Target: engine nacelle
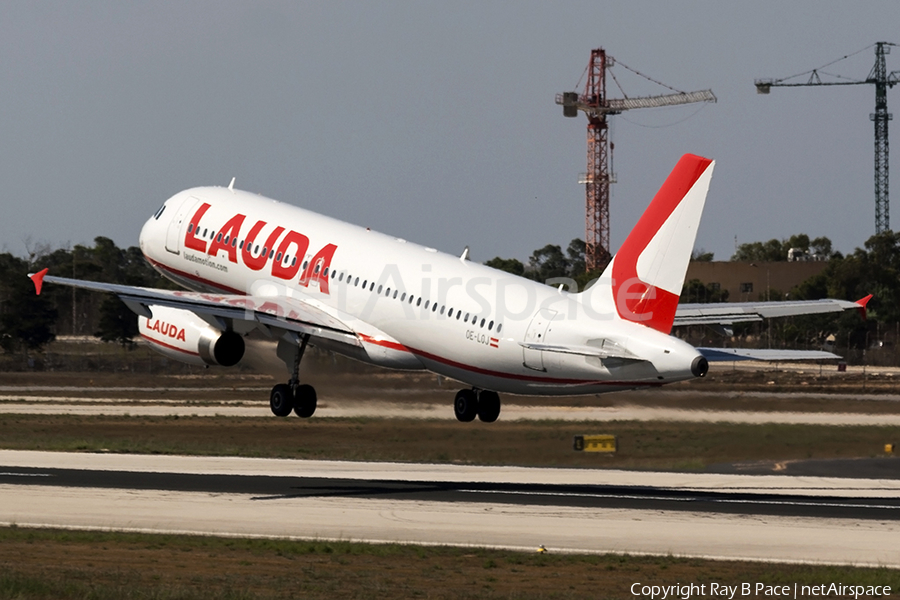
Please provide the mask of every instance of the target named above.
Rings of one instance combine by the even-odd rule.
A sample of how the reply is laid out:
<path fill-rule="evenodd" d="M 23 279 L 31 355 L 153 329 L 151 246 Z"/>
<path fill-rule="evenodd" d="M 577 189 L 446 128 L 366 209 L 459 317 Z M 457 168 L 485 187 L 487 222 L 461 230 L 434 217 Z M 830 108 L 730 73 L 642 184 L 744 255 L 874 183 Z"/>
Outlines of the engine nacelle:
<path fill-rule="evenodd" d="M 148 307 L 152 313 L 152 318 L 138 316 L 139 334 L 148 342 L 153 349 L 170 358 L 186 363 L 198 365 L 217 365 L 229 367 L 238 363 L 244 355 L 245 345 L 243 337 L 232 331 L 220 331 L 212 327 L 191 311 L 153 305 Z"/>

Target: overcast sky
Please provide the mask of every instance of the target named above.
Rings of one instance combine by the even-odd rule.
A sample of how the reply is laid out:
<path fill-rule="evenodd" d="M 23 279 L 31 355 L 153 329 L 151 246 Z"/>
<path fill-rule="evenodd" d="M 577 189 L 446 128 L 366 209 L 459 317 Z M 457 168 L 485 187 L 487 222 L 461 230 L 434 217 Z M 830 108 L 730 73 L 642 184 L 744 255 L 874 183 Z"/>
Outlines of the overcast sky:
<path fill-rule="evenodd" d="M 0 249 L 24 255 L 27 243 L 90 244 L 95 236 L 111 237 L 119 246 L 136 245 L 141 224 L 173 193 L 198 185 L 225 185 L 235 176 L 236 186 L 456 254 L 469 244 L 475 261 L 500 256 L 526 259 L 535 248 L 584 236 L 584 191 L 576 179 L 585 169 L 585 118 L 565 119 L 553 95 L 577 88 L 592 48 L 602 47 L 623 63 L 680 90 L 713 89 L 718 104 L 635 111 L 611 118 L 615 174 L 610 213 L 613 250 L 619 246 L 681 154 L 692 151 L 718 161 L 696 245 L 728 260 L 736 243 L 785 237 L 798 232 L 829 236 L 841 252 L 852 251 L 874 233 L 873 136 L 874 86 L 774 89 L 769 96 L 755 94 L 754 77 L 782 77 L 814 68 L 880 41 L 900 42 L 900 3 L 803 1 L 585 2 L 226 2 L 26 2 L 0 3 L 0 127 L 2 131 Z M 875 62 L 873 48 L 827 70 L 863 80 Z M 894 224 L 900 228 L 899 120 L 893 122 Z M 629 96 L 667 93 L 617 67 L 615 72 Z M 889 91 L 889 106 L 900 112 L 900 90 Z M 900 50 L 888 57 L 888 70 L 900 70 Z"/>

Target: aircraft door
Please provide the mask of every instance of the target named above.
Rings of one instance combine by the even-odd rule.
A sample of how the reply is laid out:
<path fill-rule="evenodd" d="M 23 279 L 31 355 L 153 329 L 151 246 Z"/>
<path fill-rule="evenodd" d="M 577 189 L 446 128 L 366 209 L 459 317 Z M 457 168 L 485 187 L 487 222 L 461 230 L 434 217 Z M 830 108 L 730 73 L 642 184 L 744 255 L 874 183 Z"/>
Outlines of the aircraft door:
<path fill-rule="evenodd" d="M 192 198 L 181 199 L 179 205 L 170 208 L 176 209 L 172 211 L 173 217 L 169 224 L 167 233 L 165 246 L 167 251 L 175 254 L 179 254 L 182 228 L 183 223 L 190 211 L 199 202 L 196 198 Z"/>
<path fill-rule="evenodd" d="M 550 322 L 558 312 L 556 311 L 544 308 L 539 310 L 533 318 L 526 332 L 524 343 L 546 343 L 546 337 Z M 528 368 L 540 371 L 546 371 L 543 361 L 543 351 L 527 348 L 523 348 L 523 364 Z"/>

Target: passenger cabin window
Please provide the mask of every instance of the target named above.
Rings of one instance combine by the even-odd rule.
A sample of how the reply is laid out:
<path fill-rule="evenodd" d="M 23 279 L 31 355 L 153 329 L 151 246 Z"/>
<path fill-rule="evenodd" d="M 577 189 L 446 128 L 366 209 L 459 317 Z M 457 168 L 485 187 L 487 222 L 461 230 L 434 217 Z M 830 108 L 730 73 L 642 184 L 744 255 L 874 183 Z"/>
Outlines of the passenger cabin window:
<path fill-rule="evenodd" d="M 191 223 L 188 228 L 188 233 L 191 233 L 193 231 L 194 225 L 195 224 Z"/>
<path fill-rule="evenodd" d="M 501 330 L 502 326 L 502 324 L 498 323 L 497 328 L 497 333 L 499 334 Z"/>

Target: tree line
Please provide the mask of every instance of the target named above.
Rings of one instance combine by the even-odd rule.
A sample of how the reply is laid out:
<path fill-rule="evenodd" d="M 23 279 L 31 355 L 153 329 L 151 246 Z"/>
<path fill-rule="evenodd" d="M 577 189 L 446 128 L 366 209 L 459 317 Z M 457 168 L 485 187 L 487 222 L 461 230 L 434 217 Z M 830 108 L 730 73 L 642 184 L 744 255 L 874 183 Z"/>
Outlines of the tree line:
<path fill-rule="evenodd" d="M 828 262 L 823 271 L 789 290 L 772 290 L 770 294 L 772 300 L 815 300 L 829 297 L 854 301 L 872 293 L 873 298 L 868 305 L 868 319 L 864 323 L 857 314 L 851 311 L 839 316 L 815 315 L 776 320 L 765 328 L 765 335 L 772 335 L 781 345 L 807 347 L 831 333 L 836 336 L 838 345 L 845 348 L 864 348 L 886 332 L 895 332 L 896 341 L 900 346 L 900 233 L 888 232 L 870 237 L 862 247 L 845 256 L 834 250 L 831 240 L 825 236 L 812 238 L 806 234 L 796 234 L 786 238 L 739 245 L 730 260 L 736 262 L 773 261 L 787 261 L 789 250 L 793 248 Z M 581 290 L 591 281 L 600 276 L 601 272 L 587 273 L 584 267 L 584 241 L 575 238 L 564 253 L 561 246 L 549 245 L 534 251 L 526 264 L 518 260 L 495 257 L 484 264 L 538 281 L 544 281 L 553 277 L 566 277 L 576 280 Z M 700 303 L 728 301 L 728 292 L 696 280 L 684 282 L 680 301 Z M 713 253 L 698 249 L 691 255 L 694 261 L 713 261 Z M 759 326 L 745 325 L 733 328 L 737 337 L 761 330 Z"/>
<path fill-rule="evenodd" d="M 6 352 L 27 352 L 39 350 L 58 335 L 94 336 L 106 341 L 129 345 L 138 333 L 136 316 L 116 296 L 56 285 L 43 286 L 41 295 L 37 296 L 32 282 L 26 275 L 46 268 L 56 276 L 130 285 L 173 289 L 173 285 L 156 272 L 145 260 L 138 246 L 120 249 L 109 238 L 96 237 L 93 246 L 80 245 L 53 250 L 47 247 L 38 247 L 25 259 L 9 253 L 0 253 L 0 347 Z"/>
<path fill-rule="evenodd" d="M 59 335 L 95 336 L 106 341 L 129 345 L 138 333 L 136 316 L 115 296 L 60 286 L 46 285 L 39 297 L 26 274 L 48 267 L 53 275 L 129 285 L 170 289 L 177 287 L 156 272 L 144 259 L 139 247 L 118 248 L 110 238 L 96 237 L 93 245 L 59 249 L 39 248 L 23 259 L 10 253 L 0 253 L 0 348 L 6 352 L 26 352 L 38 350 Z M 897 330 L 900 338 L 900 233 L 888 232 L 870 237 L 862 247 L 845 256 L 834 251 L 829 238 L 797 234 L 785 239 L 739 245 L 731 261 L 787 260 L 787 249 L 794 248 L 828 257 L 828 264 L 822 272 L 790 290 L 773 291 L 772 298 L 815 299 L 830 297 L 851 300 L 874 294 L 869 306 L 869 329 Z M 551 243 L 535 250 L 526 263 L 514 258 L 495 257 L 484 264 L 537 281 L 564 278 L 573 279 L 581 289 L 603 272 L 586 272 L 583 240 L 574 238 L 566 248 Z M 715 302 L 727 301 L 727 295 L 695 281 L 687 281 L 682 292 L 682 301 Z M 848 337 L 860 329 L 859 322 L 847 316 L 844 328 Z M 692 260 L 712 260 L 713 254 L 701 250 L 694 253 Z M 810 329 L 812 321 L 800 320 L 800 326 Z"/>

